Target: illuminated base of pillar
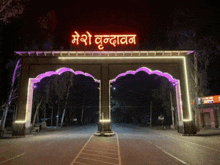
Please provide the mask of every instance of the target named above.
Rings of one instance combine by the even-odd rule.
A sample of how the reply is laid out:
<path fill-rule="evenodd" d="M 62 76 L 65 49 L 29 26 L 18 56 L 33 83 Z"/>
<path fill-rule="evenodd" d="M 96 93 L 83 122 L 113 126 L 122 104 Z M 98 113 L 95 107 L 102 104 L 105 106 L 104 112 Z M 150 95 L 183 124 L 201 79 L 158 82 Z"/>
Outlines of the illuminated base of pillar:
<path fill-rule="evenodd" d="M 112 136 L 116 134 L 112 131 L 111 124 L 110 122 L 105 122 L 103 123 L 99 122 L 98 125 L 98 132 L 97 132 L 93 135 L 100 136 Z"/>
<path fill-rule="evenodd" d="M 197 134 L 197 129 L 194 123 L 192 121 L 190 122 L 184 122 L 184 133 L 182 134 L 186 135 L 189 134 L 187 135 L 193 134 L 193 135 Z"/>
<path fill-rule="evenodd" d="M 25 136 L 26 132 L 25 125 L 25 123 L 13 123 L 13 127 L 12 136 Z"/>
<path fill-rule="evenodd" d="M 93 135 L 100 136 L 114 136 L 115 134 L 115 132 L 97 132 Z"/>

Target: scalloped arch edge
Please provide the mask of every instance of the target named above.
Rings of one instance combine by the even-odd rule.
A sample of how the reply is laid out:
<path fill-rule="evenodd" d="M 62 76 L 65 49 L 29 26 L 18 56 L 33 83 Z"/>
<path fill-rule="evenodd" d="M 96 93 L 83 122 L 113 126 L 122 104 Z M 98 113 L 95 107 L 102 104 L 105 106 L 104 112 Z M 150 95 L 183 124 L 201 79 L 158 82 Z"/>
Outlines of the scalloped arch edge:
<path fill-rule="evenodd" d="M 76 75 L 83 75 L 87 77 L 91 77 L 96 83 L 100 83 L 100 80 L 94 78 L 91 74 L 83 72 L 84 71 L 75 71 L 71 69 L 66 67 L 61 67 L 63 68 L 58 69 L 55 71 L 50 71 L 43 73 L 40 74 L 33 79 L 33 83 L 37 83 L 41 81 L 43 78 L 48 77 L 55 75 L 60 75 L 65 72 L 70 72 Z"/>
<path fill-rule="evenodd" d="M 141 71 L 143 71 L 148 74 L 150 75 L 155 74 L 159 76 L 161 76 L 167 78 L 174 86 L 177 85 L 178 81 L 178 80 L 172 77 L 173 76 L 168 73 L 159 71 L 160 70 L 153 70 L 153 71 L 150 69 L 146 67 L 142 67 L 138 68 L 138 69 L 134 71 L 135 70 L 130 70 L 120 74 L 116 76 L 117 77 L 109 81 L 112 83 L 114 83 L 118 78 L 123 77 L 129 74 L 135 75 L 137 73 Z"/>

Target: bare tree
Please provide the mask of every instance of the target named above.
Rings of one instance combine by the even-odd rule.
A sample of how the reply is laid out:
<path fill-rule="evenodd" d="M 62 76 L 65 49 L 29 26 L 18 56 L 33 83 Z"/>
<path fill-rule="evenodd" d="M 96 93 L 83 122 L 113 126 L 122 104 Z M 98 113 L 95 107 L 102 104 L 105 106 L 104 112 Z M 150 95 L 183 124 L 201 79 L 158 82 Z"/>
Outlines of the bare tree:
<path fill-rule="evenodd" d="M 1 20 L 6 23 L 10 21 L 8 20 L 13 17 L 17 17 L 22 14 L 23 14 L 24 6 L 24 4 L 25 0 L 4 0 L 0 1 L 0 20 Z"/>
<path fill-rule="evenodd" d="M 37 87 L 34 92 L 34 97 L 33 108 L 36 107 L 35 110 L 39 109 L 43 110 L 41 112 L 41 116 L 43 115 L 44 118 L 46 118 L 48 111 L 47 109 L 52 106 L 53 110 L 56 105 L 57 107 L 57 112 L 56 110 L 57 116 L 57 128 L 58 126 L 60 110 L 61 109 L 63 109 L 63 113 L 61 121 L 62 122 L 64 118 L 67 105 L 67 103 L 69 96 L 70 89 L 73 84 L 73 74 L 69 72 L 66 72 L 61 75 L 57 75 L 40 80 L 43 81 L 38 84 L 36 84 Z M 38 106 L 42 99 L 41 108 Z"/>
<path fill-rule="evenodd" d="M 16 80 L 19 78 L 20 74 L 20 69 L 21 65 L 20 63 L 21 59 L 17 60 L 14 68 L 13 74 L 11 80 L 11 89 L 9 94 L 8 99 L 3 105 L 3 113 L 1 125 L 0 129 L 1 135 L 2 136 L 4 135 L 5 125 L 6 120 L 8 111 L 11 104 L 18 96 L 18 92 L 17 92 L 19 84 L 18 81 L 16 84 Z"/>
<path fill-rule="evenodd" d="M 70 89 L 72 85 L 73 87 L 73 79 L 74 75 L 71 73 L 69 73 L 69 76 L 68 81 L 69 79 L 66 90 L 66 95 L 64 107 L 63 112 L 61 123 L 61 126 L 59 127 L 62 127 L 65 114 L 67 106 L 67 104 L 69 97 Z"/>

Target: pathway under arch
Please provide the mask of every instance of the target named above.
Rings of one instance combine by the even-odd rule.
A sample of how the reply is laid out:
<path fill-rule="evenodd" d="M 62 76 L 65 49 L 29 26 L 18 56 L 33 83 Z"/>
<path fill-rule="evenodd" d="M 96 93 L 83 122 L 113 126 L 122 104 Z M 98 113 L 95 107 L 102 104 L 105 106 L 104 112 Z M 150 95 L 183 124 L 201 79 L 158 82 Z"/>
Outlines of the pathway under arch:
<path fill-rule="evenodd" d="M 181 99 L 182 101 L 181 97 L 180 82 L 179 80 L 174 78 L 168 73 L 164 73 L 158 70 L 152 70 L 146 67 L 141 67 L 136 70 L 130 70 L 123 73 L 121 73 L 118 75 L 113 79 L 109 81 L 111 83 L 109 84 L 116 82 L 116 80 L 129 74 L 135 75 L 137 73 L 141 71 L 142 71 L 148 74 L 148 75 L 152 75 L 154 74 L 159 76 L 164 77 L 175 87 L 176 95 L 176 103 L 177 107 L 178 119 L 180 125 L 183 125 L 183 121 L 186 119 L 183 119 L 183 113 Z M 111 115 L 111 113 L 109 110 L 109 115 Z M 190 113 L 189 113 L 190 115 L 192 114 Z M 191 116 L 190 116 L 191 118 L 193 117 Z M 111 111 L 111 106 L 110 109 Z M 110 99 L 110 96 L 109 97 Z M 110 118 L 111 120 L 111 117 Z"/>

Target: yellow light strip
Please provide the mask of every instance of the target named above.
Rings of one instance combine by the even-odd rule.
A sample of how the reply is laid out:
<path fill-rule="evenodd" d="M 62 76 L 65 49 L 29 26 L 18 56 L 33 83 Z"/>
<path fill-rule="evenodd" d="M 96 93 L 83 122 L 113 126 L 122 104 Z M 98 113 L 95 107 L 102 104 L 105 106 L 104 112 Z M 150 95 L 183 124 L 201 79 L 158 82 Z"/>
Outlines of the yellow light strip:
<path fill-rule="evenodd" d="M 15 123 L 26 123 L 26 121 L 18 120 L 16 120 Z"/>
<path fill-rule="evenodd" d="M 111 120 L 109 119 L 101 119 L 100 122 L 106 123 L 107 122 L 111 122 Z"/>
<path fill-rule="evenodd" d="M 183 61 L 184 65 L 184 69 L 185 79 L 186 89 L 187 103 L 189 115 L 189 119 L 183 119 L 183 121 L 191 121 L 192 119 L 192 115 L 190 101 L 189 92 L 188 77 L 187 72 L 188 74 L 186 64 L 186 57 L 184 57 Z"/>
<path fill-rule="evenodd" d="M 110 91 L 111 88 L 111 84 L 109 80 L 109 119 L 111 119 L 111 89 Z"/>
<path fill-rule="evenodd" d="M 68 59 L 86 59 L 90 60 L 89 59 L 93 60 L 95 59 L 99 60 L 112 59 L 132 59 L 130 60 L 137 59 L 182 59 L 183 61 L 184 76 L 185 80 L 186 88 L 186 99 L 187 107 L 189 115 L 189 119 L 183 119 L 183 121 L 189 122 L 187 121 L 192 121 L 192 115 L 190 103 L 189 93 L 188 80 L 187 70 L 186 63 L 186 57 L 184 56 L 155 56 L 157 57 L 153 56 L 148 56 L 146 57 L 58 57 L 58 59 L 63 59 L 61 60 Z"/>
<path fill-rule="evenodd" d="M 31 84 L 32 82 L 31 83 L 32 78 L 29 78 L 28 85 L 28 91 L 27 96 L 26 109 L 25 120 L 16 120 L 15 123 L 26 123 L 27 121 L 28 112 L 29 104 L 30 104 L 29 101 L 30 97 L 29 99 L 30 95 L 30 91 L 32 87 L 33 88 Z"/>
<path fill-rule="evenodd" d="M 183 117 L 182 102 L 182 98 L 181 95 L 182 97 L 181 90 L 180 82 L 178 79 L 177 89 L 178 87 L 177 91 L 178 89 L 178 96 L 177 96 L 179 100 L 180 112 L 181 113 L 180 116 L 180 120 L 178 121 L 183 121 L 184 120 Z"/>
<path fill-rule="evenodd" d="M 131 57 L 126 57 L 122 56 L 118 57 L 102 57 L 98 56 L 96 57 L 58 57 L 58 59 L 64 60 L 79 59 L 89 59 L 93 60 L 96 59 L 98 60 L 103 59 L 101 60 L 110 59 L 119 59 L 117 60 L 122 59 L 172 59 L 170 58 L 175 59 L 182 59 L 185 57 L 183 56 L 160 56 L 162 57 L 153 56 L 139 57 L 140 56 L 134 57 L 135 56 Z"/>
<path fill-rule="evenodd" d="M 189 113 L 189 119 L 183 119 L 183 121 L 190 121 L 192 120 L 192 116 L 190 103 L 189 92 L 188 79 L 186 63 L 186 57 L 184 56 L 171 56 L 155 57 L 151 57 L 147 56 L 149 57 L 58 57 L 58 59 L 92 59 L 92 60 L 96 59 L 100 60 L 101 59 L 181 59 L 183 60 L 184 70 L 184 75 L 186 87 L 186 95 L 187 101 L 186 99 L 187 104 L 187 108 Z M 14 122 L 17 123 L 26 123 L 27 117 L 27 113 L 29 102 L 29 98 L 30 88 L 29 90 L 30 84 L 30 80 L 32 79 L 29 79 L 28 87 L 28 91 L 27 98 L 25 120 L 18 120 Z M 111 122 L 111 120 L 109 119 L 102 119 L 104 120 L 100 120 L 100 122 Z M 100 94 L 101 92 L 101 82 L 100 84 Z M 101 105 L 100 105 L 100 110 L 99 110 L 101 113 Z M 101 104 L 101 96 L 100 98 L 100 104 Z M 109 109 L 109 116 L 111 110 Z M 109 103 L 109 107 L 110 109 L 110 101 Z"/>
<path fill-rule="evenodd" d="M 100 80 L 99 89 L 99 118 L 101 121 L 101 82 Z"/>

